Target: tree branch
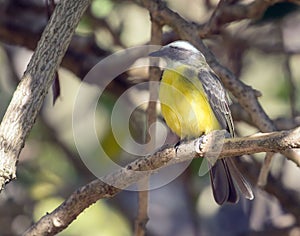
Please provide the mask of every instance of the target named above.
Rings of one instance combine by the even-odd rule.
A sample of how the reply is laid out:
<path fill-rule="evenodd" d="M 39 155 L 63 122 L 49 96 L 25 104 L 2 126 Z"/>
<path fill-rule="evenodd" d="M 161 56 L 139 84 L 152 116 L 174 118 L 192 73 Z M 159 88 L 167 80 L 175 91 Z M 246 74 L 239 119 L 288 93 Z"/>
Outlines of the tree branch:
<path fill-rule="evenodd" d="M 3 189 L 4 184 L 7 183 L 16 177 L 16 165 L 20 152 L 24 146 L 25 140 L 31 129 L 34 123 L 43 102 L 46 94 L 53 81 L 54 74 L 58 67 L 66 51 L 76 27 L 81 17 L 88 5 L 90 1 L 88 0 L 70 1 L 62 0 L 56 7 L 50 20 L 44 32 L 21 80 L 16 90 L 4 116 L 0 126 L 0 189 Z"/>
<path fill-rule="evenodd" d="M 284 62 L 284 68 L 283 68 L 288 85 L 289 95 L 291 111 L 291 115 L 294 117 L 298 115 L 297 108 L 296 110 L 297 94 L 297 87 L 294 81 L 294 79 L 292 73 L 290 64 L 291 60 L 291 56 L 289 55 L 287 55 Z"/>
<path fill-rule="evenodd" d="M 286 1 L 284 0 L 270 0 L 268 1 L 256 0 L 248 4 L 238 4 L 240 3 L 233 4 L 229 1 L 220 1 L 209 20 L 204 24 L 199 26 L 199 31 L 202 38 L 206 37 L 211 34 L 219 32 L 226 24 L 236 21 L 246 19 L 259 19 L 264 13 L 267 8 L 272 5 L 276 3 Z"/>
<path fill-rule="evenodd" d="M 149 67 L 149 99 L 148 106 L 146 111 L 147 115 L 147 121 L 145 134 L 146 138 L 146 147 L 150 152 L 154 149 L 156 140 L 155 133 L 156 135 L 156 129 L 152 127 L 150 130 L 150 127 L 156 122 L 157 116 L 157 111 L 158 89 L 158 82 L 160 78 L 161 72 L 158 67 Z M 135 224 L 135 236 L 142 236 L 146 234 L 146 225 L 149 219 L 148 215 L 149 193 L 149 180 L 150 179 L 146 178 L 139 182 L 139 186 L 145 191 L 139 191 L 138 196 L 139 203 L 138 206 L 138 212 Z M 150 45 L 160 45 L 162 38 L 162 26 L 153 19 L 152 18 L 151 27 L 151 36 Z M 153 63 L 150 62 L 151 65 L 158 64 L 158 60 L 154 58 L 150 58 Z"/>
<path fill-rule="evenodd" d="M 182 143 L 176 147 L 167 146 L 153 154 L 136 160 L 118 171 L 103 177 L 101 180 L 97 179 L 75 191 L 71 196 L 52 212 L 44 216 L 29 229 L 24 235 L 53 235 L 61 231 L 69 225 L 82 211 L 101 198 L 110 198 L 114 196 L 122 190 L 131 185 L 148 176 L 162 168 L 178 163 L 192 160 L 194 158 L 202 157 L 208 154 L 207 150 L 213 150 L 209 146 L 209 142 L 202 143 L 203 138 L 201 138 Z M 300 127 L 292 130 L 277 132 L 257 134 L 249 137 L 229 139 L 222 139 L 218 140 L 223 145 L 220 151 L 218 158 L 232 157 L 261 152 L 281 152 L 288 149 L 295 148 L 300 148 Z M 207 141 L 211 140 L 218 135 L 215 135 L 223 131 L 215 131 L 207 135 Z M 300 158 L 291 160 L 300 166 Z M 117 188 L 106 183 L 113 183 Z M 217 145 L 215 142 L 213 146 Z"/>

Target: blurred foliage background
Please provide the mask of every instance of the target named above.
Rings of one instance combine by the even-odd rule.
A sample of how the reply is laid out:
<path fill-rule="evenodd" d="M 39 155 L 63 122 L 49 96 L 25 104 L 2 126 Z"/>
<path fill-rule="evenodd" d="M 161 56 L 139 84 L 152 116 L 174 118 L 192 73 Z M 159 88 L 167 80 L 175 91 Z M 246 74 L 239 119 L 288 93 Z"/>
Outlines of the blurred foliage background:
<path fill-rule="evenodd" d="M 50 90 L 41 112 L 21 154 L 18 166 L 17 179 L 8 185 L 0 195 L 0 235 L 19 235 L 45 214 L 52 211 L 77 188 L 95 178 L 81 160 L 74 141 L 72 129 L 72 111 L 79 87 L 83 86 L 88 101 L 88 95 L 92 93 L 97 85 L 80 83 L 86 73 L 98 62 L 110 54 L 129 47 L 148 44 L 150 37 L 151 22 L 148 11 L 131 1 L 107 0 L 94 0 L 81 22 L 59 71 L 60 95 L 53 106 L 53 96 Z M 261 19 L 240 21 L 231 24 L 218 34 L 212 35 L 205 40 L 218 59 L 235 73 L 237 77 L 261 92 L 263 96 L 259 99 L 268 116 L 277 121 L 279 129 L 288 129 L 300 124 L 299 112 L 300 108 L 300 11 L 297 5 L 289 3 L 281 3 L 268 9 Z M 179 177 L 165 186 L 150 192 L 150 220 L 148 224 L 148 235 L 221 235 L 271 235 L 287 235 L 292 232 L 300 236 L 299 220 L 285 208 L 285 203 L 263 191 L 255 190 L 256 198 L 251 203 L 242 199 L 239 204 L 219 207 L 214 203 L 210 187 L 208 176 L 198 177 L 199 160 L 195 160 Z M 0 117 L 4 115 L 6 108 L 39 38 L 48 18 L 44 0 L 2 0 L 0 6 Z M 60 235 L 70 236 L 85 235 L 132 235 L 132 229 L 137 207 L 137 192 L 124 191 L 113 199 L 98 202 L 86 210 L 64 231 Z M 114 138 L 110 125 L 110 114 L 118 97 L 131 86 L 147 80 L 147 67 L 120 74 L 99 100 L 96 115 L 97 136 L 106 153 L 116 162 L 127 162 L 132 159 L 123 151 Z M 170 8 L 189 20 L 200 24 L 208 20 L 218 1 L 190 0 L 171 0 L 166 2 Z M 278 155 L 275 159 L 272 168 L 272 173 L 286 192 L 292 191 L 298 201 L 296 207 L 300 209 L 300 200 L 298 180 L 300 176 L 299 168 Z M 130 126 L 131 132 L 137 141 L 142 141 L 145 124 L 144 106 L 140 106 L 133 116 Z M 242 111 L 237 108 L 233 97 L 233 112 L 238 134 L 242 136 L 256 133 L 257 129 L 249 122 L 241 117 Z M 257 170 L 264 154 L 257 154 L 254 159 L 245 157 L 249 166 L 249 175 L 253 174 L 252 184 L 256 177 L 252 169 Z M 134 105 L 137 96 L 148 96 L 147 87 L 142 87 L 129 96 Z M 177 39 L 170 28 L 164 26 L 165 43 Z M 169 133 L 166 143 L 177 143 L 177 138 Z M 82 139 L 86 141 L 87 149 L 91 148 L 83 133 Z M 165 128 L 159 128 L 158 132 L 166 132 Z M 126 142 L 127 137 L 123 136 L 122 141 Z"/>

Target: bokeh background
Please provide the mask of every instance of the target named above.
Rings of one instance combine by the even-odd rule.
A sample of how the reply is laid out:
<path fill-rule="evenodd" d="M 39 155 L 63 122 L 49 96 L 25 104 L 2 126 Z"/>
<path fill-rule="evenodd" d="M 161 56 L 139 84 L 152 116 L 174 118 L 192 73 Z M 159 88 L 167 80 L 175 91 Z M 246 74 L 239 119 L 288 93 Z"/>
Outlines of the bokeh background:
<path fill-rule="evenodd" d="M 50 90 L 41 112 L 20 156 L 16 180 L 6 186 L 0 195 L 0 235 L 18 235 L 48 212 L 53 210 L 76 189 L 95 178 L 81 160 L 75 145 L 72 128 L 72 115 L 74 103 L 80 86 L 84 87 L 88 107 L 89 95 L 100 85 L 89 83 L 82 83 L 82 79 L 93 66 L 107 56 L 120 50 L 149 43 L 151 24 L 149 12 L 132 1 L 104 0 L 93 0 L 89 9 L 82 19 L 58 73 L 60 92 L 58 97 Z M 289 129 L 300 125 L 300 36 L 300 11 L 298 5 L 291 3 L 280 3 L 269 8 L 261 19 L 251 19 L 234 22 L 218 33 L 207 37 L 205 41 L 221 63 L 232 70 L 239 79 L 261 92 L 260 102 L 267 113 L 276 123 L 278 129 Z M 168 184 L 150 192 L 148 235 L 230 235 L 300 235 L 299 224 L 300 216 L 289 212 L 286 202 L 262 190 L 255 189 L 256 199 L 250 202 L 243 199 L 236 205 L 217 206 L 213 199 L 210 187 L 209 176 L 198 176 L 200 160 L 194 160 L 180 176 Z M 41 0 L 1 0 L 0 8 L 0 116 L 3 116 L 15 89 L 25 69 L 48 18 L 46 3 Z M 134 221 L 137 210 L 137 193 L 132 191 L 123 191 L 113 199 L 99 201 L 87 209 L 65 230 L 58 235 L 72 236 L 83 235 L 132 235 Z M 110 114 L 118 97 L 132 86 L 148 80 L 148 68 L 144 67 L 123 72 L 107 87 L 98 102 L 96 117 L 96 128 L 100 143 L 112 160 L 120 164 L 124 164 L 137 157 L 129 154 L 115 141 L 110 124 Z M 283 188 L 282 195 L 293 196 L 292 204 L 300 211 L 299 167 L 276 154 L 272 167 L 272 180 Z M 207 21 L 218 1 L 192 0 L 168 0 L 167 5 L 186 19 L 200 24 Z M 142 144 L 145 130 L 145 110 L 147 103 L 137 107 L 129 124 L 124 124 L 120 114 L 120 124 L 130 128 L 132 136 Z M 258 131 L 237 103 L 234 97 L 232 108 L 237 134 L 241 136 L 251 135 Z M 264 153 L 243 158 L 251 183 L 255 185 L 257 171 L 264 157 Z M 147 86 L 142 86 L 132 92 L 128 100 L 134 105 L 139 96 L 149 97 Z M 164 27 L 164 44 L 179 38 L 170 27 Z M 166 143 L 174 144 L 179 140 L 172 134 L 168 132 Z M 168 130 L 162 127 L 163 121 L 159 115 L 158 120 L 160 124 L 157 137 Z M 93 150 L 88 144 L 88 138 L 82 135 L 82 139 L 87 141 L 87 150 Z M 120 138 L 126 143 L 126 136 Z M 93 153 L 99 157 L 99 153 Z"/>

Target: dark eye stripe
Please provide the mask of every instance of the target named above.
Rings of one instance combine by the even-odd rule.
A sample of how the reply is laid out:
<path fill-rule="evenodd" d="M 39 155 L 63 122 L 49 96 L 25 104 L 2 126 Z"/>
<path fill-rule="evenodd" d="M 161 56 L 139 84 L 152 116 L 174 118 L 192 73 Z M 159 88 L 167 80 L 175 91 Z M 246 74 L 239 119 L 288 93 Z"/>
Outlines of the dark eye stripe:
<path fill-rule="evenodd" d="M 186 51 L 190 51 L 186 49 L 181 47 L 174 46 L 170 46 L 171 49 L 179 50 Z"/>

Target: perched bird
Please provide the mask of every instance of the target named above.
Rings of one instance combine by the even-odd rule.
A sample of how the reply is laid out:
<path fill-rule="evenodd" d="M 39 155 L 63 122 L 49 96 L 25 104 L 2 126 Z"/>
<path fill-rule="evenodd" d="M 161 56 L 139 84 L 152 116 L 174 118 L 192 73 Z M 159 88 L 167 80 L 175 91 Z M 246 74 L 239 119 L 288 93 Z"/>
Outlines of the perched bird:
<path fill-rule="evenodd" d="M 148 54 L 152 57 L 159 57 L 165 60 L 167 65 L 163 72 L 159 92 L 159 98 L 161 105 L 161 112 L 169 128 L 182 139 L 189 139 L 199 137 L 212 131 L 224 129 L 228 131 L 233 138 L 234 130 L 233 122 L 230 110 L 228 106 L 229 102 L 227 94 L 220 80 L 207 63 L 202 53 L 187 41 L 176 41 L 162 47 L 160 50 Z M 241 174 L 235 165 L 231 157 L 225 159 L 217 160 L 210 170 L 210 175 L 214 198 L 217 203 L 221 205 L 226 202 L 236 203 L 239 199 L 238 188 L 245 198 L 249 199 L 253 199 L 253 193 L 249 184 Z"/>

